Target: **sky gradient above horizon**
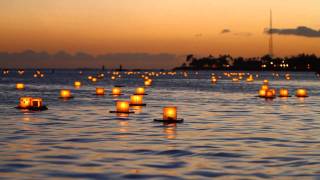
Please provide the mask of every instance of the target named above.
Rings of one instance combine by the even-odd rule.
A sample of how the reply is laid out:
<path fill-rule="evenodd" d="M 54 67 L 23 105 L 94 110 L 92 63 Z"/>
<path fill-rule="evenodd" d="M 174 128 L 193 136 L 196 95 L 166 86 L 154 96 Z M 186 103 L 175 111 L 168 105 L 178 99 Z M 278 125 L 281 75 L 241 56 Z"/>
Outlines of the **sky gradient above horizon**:
<path fill-rule="evenodd" d="M 93 1 L 87 0 L 61 0 L 57 1 L 45 0 L 9 0 L 0 2 L 0 52 L 17 52 L 29 49 L 41 51 L 55 52 L 61 50 L 72 52 L 82 51 L 94 54 L 107 53 L 133 53 L 137 52 L 156 53 L 170 53 L 180 55 L 191 53 L 202 55 L 211 54 L 215 55 L 228 53 L 234 56 L 260 56 L 268 53 L 268 36 L 263 30 L 269 26 L 269 9 L 273 9 L 274 28 L 286 29 L 304 26 L 320 31 L 320 0 L 268 0 L 263 1 L 241 0 L 151 0 L 97 0 Z M 274 35 L 274 51 L 276 56 L 284 56 L 302 53 L 314 53 L 320 55 L 320 36 L 311 37 L 292 35 Z M 225 29 L 225 33 L 220 33 Z"/>

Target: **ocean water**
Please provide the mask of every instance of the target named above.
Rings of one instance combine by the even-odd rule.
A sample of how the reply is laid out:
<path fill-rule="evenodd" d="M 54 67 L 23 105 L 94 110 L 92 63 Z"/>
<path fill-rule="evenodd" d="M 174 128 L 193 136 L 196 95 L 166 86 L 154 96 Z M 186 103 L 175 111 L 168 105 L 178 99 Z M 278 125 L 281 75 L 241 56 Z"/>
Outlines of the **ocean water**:
<path fill-rule="evenodd" d="M 213 72 L 222 77 L 216 85 L 212 85 L 210 81 L 211 72 L 190 72 L 187 78 L 178 73 L 176 76 L 153 77 L 154 85 L 146 89 L 148 95 L 143 98 L 147 106 L 140 109 L 135 109 L 135 113 L 125 117 L 109 113 L 114 107 L 115 101 L 119 99 L 128 100 L 136 87 L 144 85 L 141 78 L 123 75 L 115 81 L 110 80 L 110 75 L 106 72 L 106 78 L 94 84 L 87 80 L 87 75 L 95 75 L 99 71 L 84 71 L 83 76 L 74 70 L 61 70 L 54 73 L 47 71 L 43 79 L 33 78 L 31 72 L 27 71 L 23 77 L 13 72 L 6 76 L 1 75 L 0 88 L 0 179 L 151 179 L 302 179 L 320 179 L 320 79 L 313 73 L 291 73 L 291 81 L 284 80 L 284 72 L 278 78 L 267 72 L 252 72 L 261 76 L 253 82 L 234 82 L 223 76 L 223 72 Z M 255 97 L 263 79 L 269 79 L 272 87 L 279 88 L 284 87 L 289 89 L 291 94 L 299 87 L 308 89 L 310 97 L 304 99 L 293 97 L 281 99 L 267 100 Z M 35 96 L 42 97 L 49 110 L 41 112 L 27 112 L 15 109 L 21 96 Z M 178 116 L 186 121 L 181 124 L 170 124 L 154 123 L 153 119 L 162 117 L 162 107 L 169 105 L 178 106 Z M 60 89 L 70 88 L 75 98 L 67 101 L 58 99 Z M 114 85 L 123 85 L 124 95 L 117 98 L 108 95 Z M 94 96 L 96 86 L 106 87 L 106 96 Z M 18 81 L 26 84 L 26 91 L 15 91 L 15 85 Z M 72 84 L 76 80 L 82 81 L 83 85 L 80 89 L 75 89 Z"/>

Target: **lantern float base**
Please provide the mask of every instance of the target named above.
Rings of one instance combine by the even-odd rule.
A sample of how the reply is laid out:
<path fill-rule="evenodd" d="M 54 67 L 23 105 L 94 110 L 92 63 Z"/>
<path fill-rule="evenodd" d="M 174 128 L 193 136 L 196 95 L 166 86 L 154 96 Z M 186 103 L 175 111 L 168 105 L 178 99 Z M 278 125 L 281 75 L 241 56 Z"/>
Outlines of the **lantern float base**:
<path fill-rule="evenodd" d="M 184 121 L 184 119 L 169 120 L 159 119 L 154 119 L 154 122 L 171 123 L 183 123 Z"/>
<path fill-rule="evenodd" d="M 297 96 L 295 97 L 302 98 L 306 98 L 310 96 Z"/>
<path fill-rule="evenodd" d="M 131 106 L 146 106 L 146 104 L 128 104 Z"/>
<path fill-rule="evenodd" d="M 126 87 L 123 85 L 116 85 L 113 87 Z"/>
<path fill-rule="evenodd" d="M 109 111 L 109 113 L 113 113 L 122 114 L 133 114 L 135 112 L 131 111 L 127 112 L 113 111 Z"/>
<path fill-rule="evenodd" d="M 47 106 L 35 107 L 23 108 L 19 106 L 18 106 L 14 108 L 23 110 L 38 111 L 43 111 L 48 110 Z"/>
<path fill-rule="evenodd" d="M 125 94 L 108 94 L 111 96 L 120 96 Z"/>
<path fill-rule="evenodd" d="M 133 94 L 136 95 L 149 95 L 147 94 Z"/>

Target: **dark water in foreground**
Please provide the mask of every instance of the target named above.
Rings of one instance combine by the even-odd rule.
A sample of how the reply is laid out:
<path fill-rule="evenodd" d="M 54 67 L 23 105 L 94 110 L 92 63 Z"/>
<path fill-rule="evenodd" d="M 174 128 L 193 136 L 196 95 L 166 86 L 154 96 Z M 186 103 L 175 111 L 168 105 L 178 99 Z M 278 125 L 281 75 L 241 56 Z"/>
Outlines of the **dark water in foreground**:
<path fill-rule="evenodd" d="M 0 117 L 0 179 L 62 179 L 73 178 L 96 179 L 141 179 L 145 178 L 168 179 L 320 179 L 320 80 L 312 73 L 292 73 L 292 81 L 285 81 L 282 73 L 280 78 L 274 78 L 271 73 L 262 73 L 260 79 L 252 83 L 241 82 L 237 83 L 224 79 L 214 86 L 210 82 L 210 72 L 204 72 L 184 78 L 180 76 L 167 76 L 154 79 L 154 85 L 146 90 L 149 95 L 144 98 L 148 106 L 127 117 L 118 117 L 108 111 L 114 109 L 114 98 L 110 96 L 98 97 L 93 95 L 96 86 L 103 86 L 109 91 L 114 84 L 127 85 L 123 88 L 125 95 L 118 99 L 128 99 L 136 87 L 143 84 L 141 79 L 124 77 L 119 80 L 111 82 L 108 78 L 93 85 L 85 79 L 91 73 L 87 72 L 81 77 L 76 71 L 58 71 L 54 74 L 46 74 L 45 79 L 34 79 L 29 71 L 23 78 L 13 73 L 6 77 L 2 76 L 0 83 Z M 310 97 L 305 99 L 291 98 L 268 101 L 255 97 L 263 78 L 269 78 L 275 88 L 286 87 L 293 93 L 296 88 L 303 87 L 309 90 Z M 33 113 L 22 112 L 13 108 L 18 102 L 18 98 L 25 95 L 42 97 L 49 108 L 48 111 Z M 179 116 L 185 119 L 185 124 L 165 125 L 153 122 L 153 119 L 161 117 L 162 109 L 166 105 L 178 105 Z M 70 88 L 76 98 L 69 101 L 62 101 L 57 98 L 61 88 Z M 25 91 L 15 91 L 15 82 L 25 82 L 27 87 Z M 73 89 L 74 80 L 80 80 L 85 84 L 81 89 Z"/>

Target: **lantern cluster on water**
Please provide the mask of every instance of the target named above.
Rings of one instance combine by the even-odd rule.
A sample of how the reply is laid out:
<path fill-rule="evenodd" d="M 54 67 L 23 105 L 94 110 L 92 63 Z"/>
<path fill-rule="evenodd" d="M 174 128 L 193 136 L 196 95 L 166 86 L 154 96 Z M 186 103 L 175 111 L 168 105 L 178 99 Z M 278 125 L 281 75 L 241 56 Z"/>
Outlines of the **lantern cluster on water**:
<path fill-rule="evenodd" d="M 43 103 L 42 98 L 32 97 L 21 97 L 19 100 L 19 104 L 17 108 L 21 109 L 38 110 L 46 110 L 47 108 L 47 107 L 43 105 Z"/>

